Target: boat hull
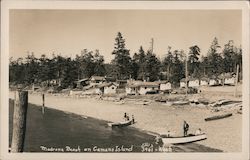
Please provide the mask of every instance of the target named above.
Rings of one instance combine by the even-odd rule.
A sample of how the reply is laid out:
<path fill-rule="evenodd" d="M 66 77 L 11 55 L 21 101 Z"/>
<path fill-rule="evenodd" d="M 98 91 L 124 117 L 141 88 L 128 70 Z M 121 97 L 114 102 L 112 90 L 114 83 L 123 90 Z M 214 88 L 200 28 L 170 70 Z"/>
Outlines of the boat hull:
<path fill-rule="evenodd" d="M 205 117 L 205 121 L 209 121 L 214 120 L 225 118 L 232 116 L 232 113 L 228 113 L 228 114 L 219 115 L 206 118 Z"/>
<path fill-rule="evenodd" d="M 197 141 L 204 140 L 207 138 L 206 135 L 207 134 L 202 134 L 198 135 L 195 135 L 183 137 L 172 137 L 162 138 L 163 143 L 166 144 L 181 144 L 193 142 Z"/>
<path fill-rule="evenodd" d="M 107 124 L 112 127 L 124 127 L 128 126 L 132 124 L 132 121 L 123 121 L 125 122 L 111 123 Z"/>

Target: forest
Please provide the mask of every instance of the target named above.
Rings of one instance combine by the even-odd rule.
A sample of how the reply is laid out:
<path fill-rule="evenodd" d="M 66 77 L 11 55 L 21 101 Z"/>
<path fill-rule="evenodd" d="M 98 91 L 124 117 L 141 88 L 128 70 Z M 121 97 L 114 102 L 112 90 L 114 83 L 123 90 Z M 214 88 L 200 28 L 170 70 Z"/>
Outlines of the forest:
<path fill-rule="evenodd" d="M 104 58 L 98 49 L 93 51 L 86 49 L 82 50 L 80 54 L 76 54 L 75 58 L 60 55 L 52 54 L 52 58 L 48 58 L 45 53 L 39 57 L 35 57 L 33 52 L 29 53 L 23 58 L 13 59 L 12 56 L 9 60 L 9 81 L 11 85 L 21 84 L 27 86 L 32 84 L 36 84 L 40 85 L 44 82 L 49 82 L 52 80 L 60 80 L 62 88 L 67 88 L 71 87 L 75 81 L 93 76 L 93 75 L 111 77 L 120 80 L 125 80 L 130 79 L 150 81 L 162 80 L 166 80 L 177 86 L 181 79 L 185 77 L 185 65 L 187 62 L 188 76 L 194 78 L 204 78 L 217 77 L 223 73 L 236 72 L 236 65 L 239 65 L 240 78 L 242 78 L 242 51 L 241 47 L 236 47 L 233 40 L 228 40 L 228 42 L 222 46 L 220 45 L 218 40 L 216 37 L 212 40 L 207 53 L 201 55 L 201 48 L 197 45 L 190 46 L 187 54 L 183 50 L 173 49 L 170 45 L 168 48 L 163 59 L 158 58 L 156 53 L 153 52 L 153 48 L 148 50 L 144 50 L 143 45 L 139 47 L 137 52 L 132 54 L 126 47 L 125 39 L 119 31 L 115 38 L 114 49 L 110 55 L 114 55 L 114 59 L 109 63 L 105 63 Z"/>

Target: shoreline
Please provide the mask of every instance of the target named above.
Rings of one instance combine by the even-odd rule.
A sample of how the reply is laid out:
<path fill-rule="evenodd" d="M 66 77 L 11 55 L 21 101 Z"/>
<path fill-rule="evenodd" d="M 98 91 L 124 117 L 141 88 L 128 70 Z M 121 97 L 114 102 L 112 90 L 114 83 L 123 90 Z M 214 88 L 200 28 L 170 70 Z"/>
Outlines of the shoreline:
<path fill-rule="evenodd" d="M 116 102 L 108 100 L 97 100 L 97 98 L 82 98 L 57 96 L 46 94 L 45 97 L 45 107 L 51 108 L 63 111 L 67 113 L 73 113 L 81 116 L 97 118 L 98 119 L 113 122 L 121 121 L 124 113 L 125 112 L 131 115 L 133 114 L 138 122 L 132 126 L 149 134 L 163 134 L 170 130 L 176 135 L 182 135 L 182 125 L 184 118 L 190 125 L 189 133 L 194 133 L 197 128 L 201 128 L 207 135 L 209 139 L 195 143 L 222 150 L 225 152 L 236 152 L 241 151 L 241 121 L 242 123 L 241 115 L 237 114 L 233 114 L 233 116 L 225 119 L 211 122 L 205 122 L 204 118 L 212 114 L 210 110 L 205 107 L 194 107 L 189 105 L 181 106 L 166 106 L 156 102 L 146 105 L 134 104 L 128 101 L 123 104 L 116 104 Z M 29 94 L 29 103 L 40 105 L 42 104 L 41 94 Z M 10 93 L 10 98 L 13 97 L 13 93 Z M 226 126 L 231 123 L 230 127 Z"/>

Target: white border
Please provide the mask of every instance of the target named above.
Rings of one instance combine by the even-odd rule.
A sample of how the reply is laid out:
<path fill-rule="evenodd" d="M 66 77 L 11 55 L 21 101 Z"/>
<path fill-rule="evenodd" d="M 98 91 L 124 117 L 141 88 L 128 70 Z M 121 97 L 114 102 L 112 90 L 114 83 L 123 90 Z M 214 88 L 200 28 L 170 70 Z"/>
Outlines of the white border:
<path fill-rule="evenodd" d="M 205 160 L 212 159 L 220 160 L 219 159 L 245 160 L 249 159 L 249 96 L 250 98 L 249 89 L 249 6 L 248 2 L 238 1 L 239 2 L 233 1 L 228 2 L 222 1 L 202 1 L 178 1 L 163 2 L 157 1 L 155 2 L 149 1 L 77 1 L 8 1 L 3 1 L 1 5 L 1 48 L 1 147 L 0 151 L 1 155 L 0 159 L 18 159 L 20 160 L 37 159 L 82 159 L 134 159 L 138 160 L 141 159 L 145 160 L 150 159 L 183 159 L 188 160 L 201 159 Z M 229 9 L 238 9 L 242 10 L 242 38 L 243 60 L 243 64 L 244 68 L 243 73 L 243 122 L 242 126 L 243 130 L 242 135 L 242 152 L 238 153 L 103 153 L 36 153 L 8 153 L 8 85 L 9 45 L 9 9 L 117 9 L 121 10 L 126 9 L 145 9 L 149 10 L 154 9 L 165 9 L 169 10 L 180 9 L 184 9 L 191 10 L 196 9 L 200 10 L 213 9 L 218 9 L 222 10 Z"/>

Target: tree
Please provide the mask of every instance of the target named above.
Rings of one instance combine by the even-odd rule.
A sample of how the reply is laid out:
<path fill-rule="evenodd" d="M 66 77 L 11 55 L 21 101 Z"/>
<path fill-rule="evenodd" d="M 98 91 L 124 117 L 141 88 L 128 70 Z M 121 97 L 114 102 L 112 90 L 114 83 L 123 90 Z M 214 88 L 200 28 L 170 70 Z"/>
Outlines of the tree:
<path fill-rule="evenodd" d="M 218 39 L 215 37 L 209 49 L 208 54 L 208 65 L 209 63 L 208 71 L 208 75 L 211 76 L 217 76 L 223 72 L 223 59 L 218 51 L 219 48 L 221 48 L 218 42 Z"/>
<path fill-rule="evenodd" d="M 145 57 L 144 68 L 145 66 L 145 74 L 148 81 L 154 81 L 159 80 L 160 76 L 160 69 L 161 65 L 160 60 L 156 57 L 157 56 L 150 51 L 147 51 L 147 53 Z"/>
<path fill-rule="evenodd" d="M 145 56 L 145 51 L 144 51 L 142 46 L 140 46 L 140 48 L 137 55 L 137 53 L 135 53 L 132 60 L 133 62 L 133 77 L 136 79 L 145 80 L 145 74 L 146 76 L 145 67 L 145 60 L 146 54 Z"/>
<path fill-rule="evenodd" d="M 193 76 L 191 77 L 200 77 L 199 66 L 199 61 L 200 49 L 197 45 L 193 45 L 195 46 L 191 46 L 189 49 L 191 50 L 189 50 L 188 65 L 189 74 Z"/>
<path fill-rule="evenodd" d="M 115 39 L 115 44 L 114 49 L 112 53 L 116 57 L 112 60 L 112 64 L 116 65 L 115 66 L 116 71 L 115 71 L 118 75 L 117 74 L 116 78 L 121 79 L 127 79 L 131 77 L 133 71 L 132 70 L 132 64 L 130 55 L 129 50 L 125 48 L 125 40 L 120 32 L 118 32 L 117 37 Z"/>
<path fill-rule="evenodd" d="M 104 58 L 101 54 L 100 56 L 99 50 L 96 50 L 94 56 L 93 55 L 94 70 L 94 74 L 98 76 L 104 76 L 106 72 L 104 64 Z"/>

